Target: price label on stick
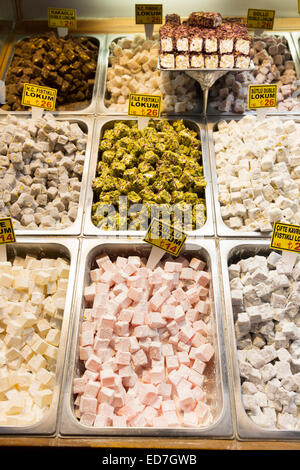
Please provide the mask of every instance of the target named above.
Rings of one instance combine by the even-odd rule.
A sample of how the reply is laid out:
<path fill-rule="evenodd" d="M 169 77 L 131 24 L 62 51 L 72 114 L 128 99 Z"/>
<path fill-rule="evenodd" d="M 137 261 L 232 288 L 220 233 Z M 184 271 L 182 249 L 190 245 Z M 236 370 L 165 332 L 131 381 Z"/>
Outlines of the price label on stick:
<path fill-rule="evenodd" d="M 135 6 L 135 10 L 136 24 L 162 24 L 163 11 L 162 4 L 136 4 Z"/>
<path fill-rule="evenodd" d="M 248 109 L 269 108 L 275 108 L 277 105 L 277 85 L 271 84 L 273 85 L 249 85 L 248 90 Z"/>
<path fill-rule="evenodd" d="M 135 94 L 130 94 L 129 97 L 128 116 L 136 116 L 154 118 L 160 118 L 161 100 L 161 95 Z"/>
<path fill-rule="evenodd" d="M 273 28 L 275 16 L 275 10 L 250 9 L 248 9 L 247 18 L 247 27 L 251 29 L 264 30 L 272 30 Z"/>
<path fill-rule="evenodd" d="M 0 221 L 0 245 L 12 243 L 16 243 L 16 239 L 13 226 L 12 219 L 8 217 L 9 218 L 1 218 Z"/>
<path fill-rule="evenodd" d="M 51 28 L 62 28 L 75 29 L 77 28 L 76 9 L 60 8 L 48 7 L 48 26 Z"/>
<path fill-rule="evenodd" d="M 154 218 L 151 223 L 144 238 L 144 241 L 163 250 L 168 253 L 172 255 L 177 257 L 181 250 L 186 239 L 186 235 L 182 231 L 175 228 L 166 223 Z"/>
<path fill-rule="evenodd" d="M 55 109 L 56 98 L 57 94 L 57 90 L 52 88 L 37 85 L 33 84 L 25 83 L 24 85 L 22 97 L 22 105 L 25 106 L 42 108 L 49 111 L 54 111 Z"/>
<path fill-rule="evenodd" d="M 300 226 L 295 225 L 276 222 L 274 225 L 273 230 L 270 247 L 274 249 L 278 249 L 286 251 L 294 252 L 295 253 L 300 254 Z"/>
<path fill-rule="evenodd" d="M 8 218 L 1 218 L 0 221 L 0 261 L 2 262 L 7 260 L 6 244 L 15 243 L 16 241 L 12 220 L 9 216 Z"/>
<path fill-rule="evenodd" d="M 273 227 L 273 231 L 270 246 L 272 249 L 282 250 L 282 261 L 292 269 L 294 266 L 297 259 L 300 254 L 300 226 L 295 225 L 276 222 Z"/>
<path fill-rule="evenodd" d="M 144 238 L 144 241 L 152 245 L 152 249 L 148 258 L 147 267 L 153 270 L 162 257 L 166 252 L 176 257 L 178 256 L 183 246 L 186 239 L 186 235 L 182 231 L 175 228 L 166 223 L 154 218 L 151 223 L 148 229 Z"/>

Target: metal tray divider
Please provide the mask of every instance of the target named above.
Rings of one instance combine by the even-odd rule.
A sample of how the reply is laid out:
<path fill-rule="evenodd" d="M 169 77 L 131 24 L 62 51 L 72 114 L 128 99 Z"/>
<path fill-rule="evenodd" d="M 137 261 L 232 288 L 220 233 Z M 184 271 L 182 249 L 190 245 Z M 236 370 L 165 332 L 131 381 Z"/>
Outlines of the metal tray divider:
<path fill-rule="evenodd" d="M 280 430 L 272 430 L 256 425 L 247 414 L 242 401 L 241 388 L 241 384 L 238 359 L 237 354 L 237 348 L 233 316 L 233 310 L 232 306 L 230 284 L 228 271 L 229 263 L 228 265 L 230 255 L 234 253 L 234 250 L 243 249 L 251 256 L 259 253 L 272 251 L 269 245 L 270 241 L 264 240 L 240 239 L 234 240 L 220 240 L 220 251 L 223 281 L 225 308 L 225 314 L 226 318 L 228 343 L 231 351 L 231 356 L 230 367 L 232 372 L 234 396 L 237 437 L 240 440 L 261 440 L 296 440 L 300 438 L 300 431 Z"/>

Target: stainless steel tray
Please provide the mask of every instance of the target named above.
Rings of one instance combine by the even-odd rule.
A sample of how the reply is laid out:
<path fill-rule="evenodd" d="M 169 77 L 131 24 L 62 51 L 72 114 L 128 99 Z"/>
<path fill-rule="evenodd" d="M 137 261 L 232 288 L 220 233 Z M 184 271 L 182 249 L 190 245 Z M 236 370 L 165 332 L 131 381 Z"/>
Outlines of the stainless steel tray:
<path fill-rule="evenodd" d="M 101 86 L 99 92 L 99 96 L 98 105 L 97 109 L 99 114 L 119 116 L 126 116 L 128 112 L 119 112 L 113 111 L 106 107 L 105 102 L 105 98 L 107 95 L 106 85 L 107 79 L 108 61 L 110 53 L 110 46 L 112 42 L 116 42 L 120 39 L 125 38 L 132 38 L 137 35 L 146 36 L 142 33 L 132 34 L 125 34 L 127 33 L 119 34 L 108 34 L 106 37 L 105 49 L 103 55 L 102 69 L 101 82 Z M 199 104 L 198 109 L 181 113 L 169 112 L 171 113 L 161 113 L 162 116 L 166 115 L 171 116 L 183 115 L 186 116 L 195 115 L 197 112 L 201 114 L 202 104 L 202 92 L 199 86 L 195 85 L 197 87 Z"/>
<path fill-rule="evenodd" d="M 298 59 L 299 62 L 300 60 L 300 32 L 298 31 L 290 33 L 292 37 L 294 49 L 295 49 Z"/>
<path fill-rule="evenodd" d="M 151 248 L 148 244 L 139 240 L 107 240 L 101 241 L 93 239 L 84 239 L 82 245 L 75 295 L 74 311 L 71 334 L 67 350 L 68 355 L 66 360 L 68 367 L 66 371 L 63 389 L 63 398 L 61 410 L 60 435 L 68 435 L 95 436 L 99 435 L 148 436 L 187 436 L 202 437 L 206 436 L 215 437 L 233 437 L 233 432 L 229 389 L 228 382 L 220 298 L 218 261 L 215 242 L 211 240 L 203 240 L 199 242 L 186 243 L 181 252 L 182 256 L 199 256 L 206 261 L 212 277 L 210 292 L 212 324 L 215 352 L 215 380 L 212 387 L 212 400 L 215 401 L 214 423 L 204 428 L 125 428 L 98 428 L 82 425 L 74 415 L 73 379 L 80 375 L 82 367 L 78 356 L 79 333 L 83 315 L 83 297 L 84 287 L 90 283 L 89 274 L 96 257 L 105 253 L 114 258 L 118 255 L 122 256 L 137 255 L 148 256 Z"/>
<path fill-rule="evenodd" d="M 25 229 L 15 230 L 16 236 L 47 236 L 68 235 L 69 236 L 81 234 L 84 210 L 85 193 L 86 191 L 88 170 L 90 162 L 93 135 L 94 119 L 90 116 L 63 116 L 57 113 L 53 113 L 55 118 L 60 121 L 66 120 L 70 122 L 77 123 L 87 134 L 87 139 L 86 156 L 82 175 L 80 197 L 78 207 L 77 216 L 74 222 L 68 227 L 64 229 L 38 230 L 27 230 Z M 25 113 L 10 113 L 20 118 L 29 119 L 31 116 Z M 6 115 L 0 113 L 0 120 L 6 119 Z"/>
<path fill-rule="evenodd" d="M 81 109 L 75 110 L 63 110 L 55 111 L 56 114 L 78 115 L 93 114 L 96 112 L 96 104 L 98 93 L 98 89 L 100 84 L 100 80 L 102 64 L 102 56 L 104 48 L 105 38 L 105 34 L 72 34 L 72 36 L 85 36 L 98 41 L 99 45 L 98 53 L 98 57 L 95 76 L 95 80 L 92 97 L 90 104 L 86 107 Z M 31 36 L 28 35 L 16 35 L 13 46 L 10 53 L 4 68 L 3 73 L 0 79 L 5 80 L 6 75 L 13 58 L 16 43 L 21 40 Z M 28 108 L 28 113 L 26 110 L 20 111 L 5 111 L 0 108 L 0 114 L 22 114 L 26 113 L 31 114 L 31 108 Z"/>
<path fill-rule="evenodd" d="M 231 366 L 233 381 L 237 434 L 239 439 L 244 440 L 254 439 L 263 440 L 298 440 L 300 437 L 300 431 L 281 430 L 275 429 L 274 430 L 261 427 L 255 424 L 247 414 L 242 401 L 240 377 L 234 324 L 233 315 L 228 268 L 230 264 L 238 262 L 240 259 L 256 255 L 267 255 L 272 251 L 269 246 L 269 241 L 264 240 L 220 240 L 220 246 L 221 262 L 223 279 L 226 323 L 231 360 Z"/>
<path fill-rule="evenodd" d="M 297 47 L 296 47 L 290 32 L 286 31 L 264 31 L 264 35 L 274 35 L 286 38 L 287 40 L 291 55 L 293 60 L 295 64 L 295 68 L 298 79 L 300 79 L 300 55 L 297 54 Z M 207 115 L 221 116 L 225 118 L 234 114 L 236 116 L 248 114 L 253 114 L 256 112 L 248 109 L 243 113 L 234 113 L 233 111 L 229 112 L 222 112 L 217 109 L 212 107 L 209 102 L 210 102 L 210 97 L 209 97 L 207 109 Z M 271 111 L 267 113 L 270 114 L 282 115 L 287 114 L 287 112 L 277 111 Z M 299 112 L 290 111 L 291 114 L 299 114 Z M 251 35 L 255 34 L 252 31 L 250 34 Z M 294 34 L 298 33 L 291 33 Z"/>
<path fill-rule="evenodd" d="M 88 184 L 86 194 L 84 224 L 83 231 L 84 235 L 108 237 L 112 236 L 122 237 L 127 236 L 140 237 L 144 236 L 145 231 L 126 231 L 102 230 L 93 224 L 91 218 L 91 214 L 93 199 L 92 181 L 96 174 L 98 158 L 98 152 L 99 142 L 102 137 L 105 130 L 112 127 L 115 121 L 136 121 L 134 117 L 126 116 L 122 117 L 110 116 L 96 119 L 94 131 L 92 154 L 88 180 Z M 192 119 L 185 118 L 184 122 L 197 132 L 201 139 L 202 147 L 203 172 L 207 183 L 205 191 L 206 209 L 206 221 L 202 228 L 192 231 L 187 231 L 186 235 L 190 237 L 199 236 L 214 236 L 214 230 L 211 187 L 211 180 L 209 164 L 209 158 L 206 134 L 204 122 L 198 118 Z M 168 120 L 175 120 L 180 118 L 173 117 Z"/>
<path fill-rule="evenodd" d="M 65 355 L 69 324 L 71 319 L 73 296 L 73 290 L 75 279 L 79 246 L 78 240 L 70 238 L 49 237 L 47 240 L 37 237 L 19 237 L 18 243 L 7 245 L 7 257 L 8 261 L 17 256 L 33 255 L 39 257 L 45 257 L 54 258 L 61 257 L 68 260 L 70 264 L 70 269 L 63 317 L 60 322 L 61 332 L 58 355 L 57 359 L 55 380 L 51 405 L 41 420 L 30 426 L 0 426 L 0 435 L 53 435 L 57 429 L 59 404 L 65 359 Z"/>
<path fill-rule="evenodd" d="M 230 115 L 222 117 L 224 118 L 210 116 L 207 121 L 208 141 L 210 156 L 211 172 L 213 193 L 216 222 L 216 231 L 218 236 L 223 237 L 253 238 L 254 237 L 262 239 L 271 237 L 272 232 L 268 232 L 264 233 L 260 232 L 242 231 L 232 230 L 224 221 L 221 214 L 221 205 L 218 199 L 218 188 L 216 164 L 216 160 L 213 137 L 213 133 L 217 128 L 218 123 L 224 120 L 228 122 L 232 120 L 238 121 L 242 119 L 245 115 L 236 116 L 238 115 Z M 299 117 L 292 115 L 294 114 L 278 116 L 284 120 L 294 119 L 295 121 L 299 121 Z"/>

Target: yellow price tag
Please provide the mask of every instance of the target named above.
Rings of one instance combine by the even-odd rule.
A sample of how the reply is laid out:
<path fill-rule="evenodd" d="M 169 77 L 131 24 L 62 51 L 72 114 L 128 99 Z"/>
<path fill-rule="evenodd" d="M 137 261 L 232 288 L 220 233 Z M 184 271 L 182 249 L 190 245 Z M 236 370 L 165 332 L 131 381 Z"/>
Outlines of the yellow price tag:
<path fill-rule="evenodd" d="M 272 108 L 277 106 L 277 87 L 276 83 L 271 85 L 249 85 L 248 90 L 248 109 L 267 108 L 272 107 Z"/>
<path fill-rule="evenodd" d="M 76 9 L 59 8 L 49 7 L 48 10 L 48 26 L 52 28 L 60 27 L 64 28 L 73 29 L 77 29 Z"/>
<path fill-rule="evenodd" d="M 129 116 L 139 116 L 153 118 L 160 118 L 161 100 L 161 95 L 135 94 L 129 94 L 128 113 Z"/>
<path fill-rule="evenodd" d="M 25 106 L 35 107 L 42 108 L 49 111 L 55 111 L 55 105 L 57 93 L 57 90 L 52 88 L 37 85 L 33 84 L 25 83 L 24 85 L 22 97 L 22 105 Z"/>
<path fill-rule="evenodd" d="M 247 27 L 252 29 L 256 29 L 271 30 L 273 29 L 275 14 L 275 10 L 250 9 L 248 9 L 247 18 Z"/>
<path fill-rule="evenodd" d="M 145 236 L 144 241 L 158 248 L 159 248 L 176 257 L 178 256 L 181 250 L 186 239 L 186 235 L 181 231 L 163 222 L 158 219 L 154 218 L 151 223 L 149 227 Z"/>
<path fill-rule="evenodd" d="M 0 221 L 0 245 L 5 244 L 15 243 L 16 241 L 12 220 L 11 218 L 1 218 Z"/>
<path fill-rule="evenodd" d="M 296 225 L 282 223 L 276 222 L 273 227 L 273 230 L 270 247 L 274 249 L 278 249 L 286 251 L 296 252 L 296 253 L 300 254 L 300 226 Z"/>
<path fill-rule="evenodd" d="M 163 11 L 162 4 L 136 4 L 135 7 L 136 24 L 162 24 L 163 20 Z"/>

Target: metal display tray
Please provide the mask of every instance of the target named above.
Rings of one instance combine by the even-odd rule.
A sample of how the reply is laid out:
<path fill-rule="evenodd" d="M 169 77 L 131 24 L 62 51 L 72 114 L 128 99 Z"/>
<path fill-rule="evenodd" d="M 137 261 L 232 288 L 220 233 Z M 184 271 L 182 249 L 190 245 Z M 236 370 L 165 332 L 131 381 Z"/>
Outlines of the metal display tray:
<path fill-rule="evenodd" d="M 298 79 L 300 79 L 300 55 L 297 54 L 297 49 L 293 40 L 291 32 L 286 31 L 264 31 L 263 35 L 274 36 L 272 35 L 283 37 L 287 40 L 290 52 L 295 65 L 295 69 Z M 253 114 L 256 112 L 248 109 L 243 113 L 225 112 L 219 111 L 218 109 L 214 108 L 210 105 L 210 97 L 209 97 L 207 109 L 207 115 L 217 116 L 221 116 L 225 117 L 230 116 L 234 114 L 236 116 L 248 114 Z M 280 111 L 269 111 L 268 114 L 273 114 L 278 115 L 285 114 L 288 112 Z M 298 114 L 299 112 L 290 111 L 291 114 Z M 249 35 L 254 35 L 251 31 Z"/>
<path fill-rule="evenodd" d="M 61 328 L 61 332 L 56 367 L 55 379 L 52 400 L 49 408 L 44 415 L 41 420 L 32 425 L 22 426 L 0 426 L 0 435 L 54 435 L 57 429 L 59 413 L 59 406 L 62 380 L 65 361 L 65 354 L 68 334 L 69 324 L 71 320 L 73 297 L 73 288 L 75 283 L 79 243 L 77 239 L 68 238 L 50 237 L 46 240 L 38 237 L 18 237 L 18 243 L 7 245 L 7 260 L 10 261 L 16 256 L 24 257 L 27 255 L 33 256 L 54 258 L 61 257 L 69 261 L 70 267 L 64 312 L 62 319 L 56 319 Z"/>
<path fill-rule="evenodd" d="M 96 113 L 96 104 L 98 93 L 98 89 L 100 85 L 101 72 L 102 66 L 102 57 L 104 48 L 105 38 L 105 34 L 72 34 L 70 35 L 79 37 L 84 36 L 89 38 L 99 43 L 98 57 L 95 75 L 95 80 L 92 97 L 90 104 L 84 108 L 82 108 L 75 110 L 67 109 L 68 105 L 66 105 L 66 109 L 60 109 L 53 112 L 57 114 L 78 115 L 92 114 Z M 2 76 L 0 79 L 5 80 L 6 75 L 9 67 L 12 61 L 15 49 L 16 43 L 21 40 L 30 37 L 29 35 L 16 35 L 13 45 L 4 67 Z M 24 110 L 20 111 L 5 111 L 0 108 L 0 114 L 17 114 L 31 113 L 31 108 L 28 108 L 28 111 Z"/>
<path fill-rule="evenodd" d="M 96 174 L 98 155 L 99 141 L 102 139 L 104 131 L 113 127 L 114 122 L 127 121 L 136 122 L 137 119 L 129 116 L 125 116 L 121 118 L 116 116 L 97 118 L 94 129 L 93 146 L 88 181 L 88 185 L 86 193 L 84 222 L 83 231 L 84 235 L 109 237 L 112 236 L 122 237 L 127 236 L 140 237 L 144 236 L 145 232 L 129 230 L 127 231 L 103 230 L 94 225 L 91 219 L 91 215 L 93 200 L 93 195 L 92 182 Z M 201 138 L 203 171 L 207 184 L 205 190 L 206 214 L 206 222 L 199 230 L 187 231 L 186 234 L 188 237 L 201 236 L 214 236 L 214 230 L 212 198 L 211 178 L 209 164 L 209 157 L 205 125 L 204 121 L 197 117 L 193 119 L 183 118 L 184 123 L 197 132 L 199 137 Z M 173 121 L 180 118 L 172 117 L 166 119 Z"/>
<path fill-rule="evenodd" d="M 220 251 L 222 270 L 224 294 L 226 322 L 231 360 L 231 365 L 235 406 L 237 434 L 239 439 L 244 440 L 254 439 L 261 440 L 298 440 L 300 437 L 300 431 L 272 429 L 264 428 L 255 424 L 247 414 L 242 401 L 241 386 L 237 349 L 232 306 L 228 268 L 231 263 L 236 263 L 240 260 L 249 257 L 257 255 L 267 255 L 272 251 L 269 245 L 269 241 L 263 240 L 256 241 L 254 240 L 220 240 Z"/>
<path fill-rule="evenodd" d="M 216 159 L 214 147 L 213 132 L 217 130 L 217 124 L 222 121 L 230 122 L 232 120 L 239 121 L 246 115 L 230 115 L 232 116 L 216 117 L 210 116 L 207 121 L 208 141 L 210 156 L 211 172 L 213 192 L 214 202 L 214 206 L 216 221 L 216 232 L 219 237 L 225 237 L 252 238 L 254 237 L 263 239 L 271 237 L 272 232 L 264 232 L 266 233 L 251 231 L 240 231 L 232 229 L 224 222 L 221 213 L 221 205 L 218 199 L 218 188 L 216 164 Z M 299 122 L 299 117 L 292 115 L 294 114 L 288 115 L 286 114 L 278 117 L 283 120 L 288 120 L 292 119 Z"/>
<path fill-rule="evenodd" d="M 298 58 L 298 62 L 300 62 L 300 32 L 298 31 L 294 32 L 291 33 L 291 34 L 293 42 L 293 45 L 296 52 Z M 300 79 L 300 75 L 299 73 L 299 77 Z"/>
<path fill-rule="evenodd" d="M 102 69 L 101 80 L 101 85 L 99 91 L 98 108 L 98 113 L 102 115 L 115 115 L 126 116 L 128 112 L 119 112 L 110 110 L 105 104 L 105 98 L 107 95 L 106 84 L 107 80 L 108 62 L 110 54 L 110 46 L 112 42 L 116 42 L 120 39 L 127 38 L 131 39 L 137 35 L 144 37 L 146 35 L 142 33 L 130 34 L 123 33 L 121 34 L 114 33 L 116 34 L 108 34 L 106 37 L 105 49 L 103 53 Z M 202 98 L 202 91 L 198 85 L 194 85 L 197 87 L 198 99 L 199 104 L 198 109 L 191 111 L 182 112 L 178 113 L 173 112 L 165 113 L 161 113 L 162 116 L 166 115 L 171 116 L 176 115 L 174 116 L 180 115 L 187 116 L 194 115 L 198 113 L 201 114 L 203 96 Z"/>
<path fill-rule="evenodd" d="M 21 229 L 15 230 L 16 236 L 54 236 L 63 235 L 72 236 L 81 234 L 84 210 L 85 193 L 86 191 L 88 170 L 90 162 L 91 154 L 94 121 L 91 116 L 63 116 L 54 112 L 54 117 L 59 121 L 66 121 L 78 124 L 83 131 L 87 133 L 87 137 L 86 156 L 82 175 L 80 196 L 78 206 L 77 216 L 74 222 L 68 227 L 64 229 L 36 230 L 31 230 Z M 22 113 L 23 114 L 13 113 L 19 118 L 29 119 L 31 115 Z M 0 114 L 0 119 L 3 120 L 7 117 L 3 114 Z"/>
<path fill-rule="evenodd" d="M 67 351 L 67 366 L 63 387 L 60 428 L 60 434 L 64 436 L 71 435 L 92 436 L 107 435 L 120 436 L 165 436 L 224 437 L 233 438 L 233 432 L 229 386 L 222 319 L 217 251 L 214 240 L 203 240 L 199 242 L 189 242 L 184 245 L 181 254 L 188 257 L 201 257 L 207 264 L 212 279 L 210 289 L 212 331 L 215 354 L 213 378 L 209 378 L 210 384 L 207 392 L 215 406 L 213 410 L 214 424 L 201 428 L 151 428 L 147 427 L 123 428 L 115 428 L 111 427 L 97 428 L 81 424 L 74 414 L 73 380 L 83 372 L 78 352 L 79 344 L 79 333 L 83 317 L 84 305 L 83 295 L 84 289 L 90 282 L 89 271 L 94 268 L 95 258 L 107 253 L 113 260 L 118 256 L 127 256 L 134 255 L 149 256 L 151 247 L 141 240 L 105 240 L 101 241 L 89 238 L 82 241 L 75 295 L 74 310 L 71 333 L 69 339 Z"/>

